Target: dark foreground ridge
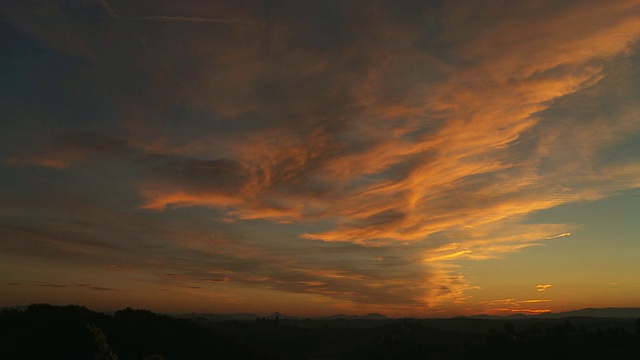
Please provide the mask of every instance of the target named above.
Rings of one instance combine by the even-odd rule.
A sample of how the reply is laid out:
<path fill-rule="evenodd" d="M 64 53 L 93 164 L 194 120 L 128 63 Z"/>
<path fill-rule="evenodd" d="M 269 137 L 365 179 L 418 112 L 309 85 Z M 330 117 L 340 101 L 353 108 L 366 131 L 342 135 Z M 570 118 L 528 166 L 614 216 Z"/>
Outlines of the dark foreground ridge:
<path fill-rule="evenodd" d="M 352 319 L 348 317 L 316 319 L 258 318 L 251 321 L 214 321 L 198 316 L 179 318 L 153 313 L 149 311 L 129 308 L 110 314 L 99 313 L 80 306 L 56 306 L 44 304 L 36 304 L 20 309 L 5 309 L 0 314 L 0 359 L 107 359 L 111 360 L 146 359 L 325 359 L 597 359 L 640 359 L 640 320 L 631 318 L 618 319 L 614 318 L 570 317 L 559 319 L 530 318 L 526 319 L 489 319 L 467 318 L 443 319 L 389 319 L 378 316 Z"/>

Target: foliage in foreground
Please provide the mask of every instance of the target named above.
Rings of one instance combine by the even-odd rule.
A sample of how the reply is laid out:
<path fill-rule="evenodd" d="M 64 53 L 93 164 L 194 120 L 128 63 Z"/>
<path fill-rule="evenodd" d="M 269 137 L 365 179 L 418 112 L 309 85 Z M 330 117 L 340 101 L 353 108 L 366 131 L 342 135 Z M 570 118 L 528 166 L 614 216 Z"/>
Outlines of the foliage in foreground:
<path fill-rule="evenodd" d="M 94 359 L 107 360 L 236 359 L 494 359 L 498 358 L 539 359 L 583 358 L 590 359 L 640 359 L 640 320 L 603 320 L 584 318 L 557 320 L 514 320 L 445 319 L 368 321 L 310 320 L 259 320 L 252 322 L 213 322 L 202 318 L 180 319 L 147 311 L 128 308 L 109 315 L 92 311 L 80 306 L 55 306 L 43 304 L 34 304 L 23 310 L 9 309 L 0 313 L 0 359 Z"/>

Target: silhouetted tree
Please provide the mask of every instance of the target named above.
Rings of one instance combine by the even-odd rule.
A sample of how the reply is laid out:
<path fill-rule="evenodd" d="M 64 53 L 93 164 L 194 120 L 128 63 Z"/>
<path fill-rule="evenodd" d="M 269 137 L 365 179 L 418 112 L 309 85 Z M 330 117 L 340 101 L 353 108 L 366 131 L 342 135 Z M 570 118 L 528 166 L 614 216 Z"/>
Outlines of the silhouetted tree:
<path fill-rule="evenodd" d="M 108 343 L 106 337 L 101 329 L 93 324 L 87 324 L 87 327 L 93 336 L 98 348 L 98 352 L 95 357 L 96 360 L 118 360 L 118 357 L 114 354 L 112 348 Z"/>

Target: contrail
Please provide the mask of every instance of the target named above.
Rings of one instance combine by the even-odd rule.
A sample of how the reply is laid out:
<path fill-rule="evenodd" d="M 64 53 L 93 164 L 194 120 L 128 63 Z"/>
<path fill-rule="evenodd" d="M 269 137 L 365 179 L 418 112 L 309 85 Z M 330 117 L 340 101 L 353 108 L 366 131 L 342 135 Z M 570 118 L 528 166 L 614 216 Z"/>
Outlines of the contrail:
<path fill-rule="evenodd" d="M 219 23 L 226 23 L 235 22 L 234 20 L 228 19 L 220 19 L 197 17 L 168 16 L 154 16 L 132 17 L 125 17 L 117 13 L 110 5 L 106 0 L 99 0 L 100 3 L 110 16 L 115 19 L 127 20 L 142 21 L 165 21 L 169 22 L 173 21 L 182 22 L 196 22 Z"/>
<path fill-rule="evenodd" d="M 101 4 L 110 15 L 115 18 L 121 18 L 121 16 L 115 12 L 107 2 L 103 0 L 99 0 L 99 1 Z"/>
<path fill-rule="evenodd" d="M 546 237 L 546 239 L 551 240 L 551 239 L 555 239 L 568 236 L 571 236 L 571 234 L 570 232 L 566 232 L 564 233 L 559 234 L 552 236 L 551 236 Z"/>

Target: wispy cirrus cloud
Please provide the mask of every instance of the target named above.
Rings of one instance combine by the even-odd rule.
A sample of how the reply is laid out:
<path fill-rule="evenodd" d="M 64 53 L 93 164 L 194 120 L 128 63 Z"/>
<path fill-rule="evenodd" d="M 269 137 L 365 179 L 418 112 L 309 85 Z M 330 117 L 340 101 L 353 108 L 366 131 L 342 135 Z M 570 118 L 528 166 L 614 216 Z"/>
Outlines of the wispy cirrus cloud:
<path fill-rule="evenodd" d="M 89 284 L 67 284 L 45 283 L 18 283 L 12 282 L 14 283 L 8 283 L 8 285 L 17 286 L 35 286 L 40 287 L 63 288 L 84 288 L 92 290 L 101 291 L 114 291 L 117 289 L 112 288 L 96 286 Z"/>
<path fill-rule="evenodd" d="M 12 166 L 40 166 L 49 168 L 64 169 L 76 165 L 98 160 L 105 157 L 127 157 L 133 150 L 128 145 L 125 139 L 89 131 L 73 131 L 45 137 L 39 139 L 42 143 L 32 148 L 24 148 L 21 153 L 4 159 L 4 164 Z"/>

